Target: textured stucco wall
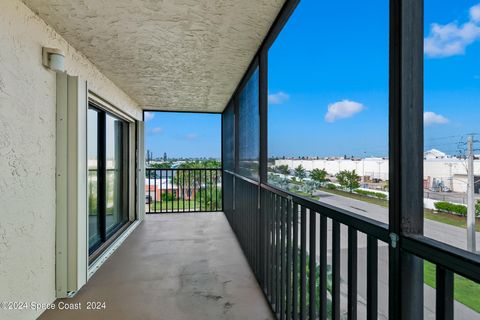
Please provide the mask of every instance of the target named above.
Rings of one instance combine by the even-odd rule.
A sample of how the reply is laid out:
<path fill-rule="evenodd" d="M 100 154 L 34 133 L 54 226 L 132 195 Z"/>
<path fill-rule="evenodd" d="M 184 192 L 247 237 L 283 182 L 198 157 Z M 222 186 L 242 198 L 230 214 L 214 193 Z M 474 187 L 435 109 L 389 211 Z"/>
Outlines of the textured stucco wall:
<path fill-rule="evenodd" d="M 55 244 L 55 74 L 45 69 L 41 63 L 41 46 L 48 46 L 63 49 L 66 54 L 66 67 L 69 74 L 78 75 L 87 80 L 90 89 L 135 117 L 141 118 L 141 111 L 136 103 L 99 72 L 97 68 L 72 47 L 19 0 L 0 0 L 0 301 L 33 301 L 47 303 L 54 301 L 55 269 L 54 251 Z M 40 312 L 31 310 L 20 312 L 7 312 L 0 309 L 0 319 L 34 319 Z"/>
<path fill-rule="evenodd" d="M 121 88 L 143 106 L 148 109 L 222 112 L 285 1 L 281 0 L 109 0 L 96 1 L 59 0 L 22 0 L 36 12 L 76 48 L 81 51 Z"/>

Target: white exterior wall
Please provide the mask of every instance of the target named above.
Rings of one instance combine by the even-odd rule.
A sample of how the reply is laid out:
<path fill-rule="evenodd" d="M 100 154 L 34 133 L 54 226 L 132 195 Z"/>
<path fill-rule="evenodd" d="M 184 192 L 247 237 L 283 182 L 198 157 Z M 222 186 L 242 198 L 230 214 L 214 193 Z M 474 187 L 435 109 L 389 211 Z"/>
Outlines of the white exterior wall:
<path fill-rule="evenodd" d="M 355 170 L 361 177 L 365 172 L 365 176 L 369 176 L 372 178 L 378 178 L 384 180 L 388 180 L 389 172 L 389 165 L 388 160 L 377 158 L 368 158 L 360 160 L 341 159 L 333 160 L 299 160 L 295 159 L 275 160 L 275 166 L 282 165 L 288 165 L 291 170 L 301 165 L 308 171 L 315 169 L 325 169 L 329 175 L 334 175 L 343 170 Z"/>
<path fill-rule="evenodd" d="M 463 193 L 467 191 L 467 165 L 465 160 L 447 159 L 436 159 L 434 160 L 426 161 L 424 167 L 424 174 L 425 178 L 431 177 L 443 181 L 444 185 L 451 187 L 453 191 Z M 480 160 L 474 160 L 474 172 L 475 176 L 480 176 Z"/>
<path fill-rule="evenodd" d="M 367 158 L 355 161 L 349 159 L 327 160 L 301 160 L 295 159 L 275 160 L 275 166 L 282 165 L 288 165 L 291 170 L 301 165 L 308 171 L 317 168 L 326 170 L 328 174 L 335 175 L 342 170 L 355 170 L 361 177 L 364 173 L 372 178 L 379 178 L 383 180 L 388 180 L 389 169 L 388 160 L 386 159 Z M 424 179 L 430 178 L 431 183 L 434 178 L 443 181 L 445 186 L 452 187 L 454 192 L 466 192 L 466 161 L 455 159 L 429 159 L 424 161 Z M 476 176 L 480 176 L 480 160 L 474 160 L 474 171 Z M 452 180 L 452 185 L 449 184 Z"/>
<path fill-rule="evenodd" d="M 460 192 L 465 193 L 467 192 L 467 188 L 468 180 L 467 175 L 454 175 L 452 182 L 453 186 L 453 190 L 456 192 Z M 449 181 L 448 182 L 444 182 L 448 185 Z"/>
<path fill-rule="evenodd" d="M 29 9 L 20 0 L 1 0 L 0 5 L 0 301 L 17 301 L 51 303 L 55 298 L 55 140 L 56 80 L 55 72 L 44 69 L 41 58 L 42 46 L 58 48 L 64 51 L 67 72 L 88 81 L 89 89 L 137 119 L 141 119 L 142 113 L 138 105 L 108 79 L 91 63 Z M 0 311 L 0 319 L 34 319 L 42 312 L 32 310 L 12 312 Z"/>

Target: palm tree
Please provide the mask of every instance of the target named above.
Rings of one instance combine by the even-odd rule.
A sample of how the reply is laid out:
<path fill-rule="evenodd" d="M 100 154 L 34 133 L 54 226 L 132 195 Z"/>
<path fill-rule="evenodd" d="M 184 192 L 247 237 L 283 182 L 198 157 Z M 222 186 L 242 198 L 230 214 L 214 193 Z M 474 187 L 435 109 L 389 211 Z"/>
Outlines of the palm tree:
<path fill-rule="evenodd" d="M 290 171 L 288 165 L 278 165 L 276 168 L 277 171 L 282 174 L 287 175 L 291 172 Z"/>
<path fill-rule="evenodd" d="M 294 170 L 294 176 L 298 178 L 299 180 L 303 180 L 306 176 L 306 170 L 302 167 L 304 166 L 300 165 Z"/>
<path fill-rule="evenodd" d="M 313 169 L 310 175 L 311 179 L 320 184 L 323 184 L 326 180 L 327 173 L 325 169 Z"/>

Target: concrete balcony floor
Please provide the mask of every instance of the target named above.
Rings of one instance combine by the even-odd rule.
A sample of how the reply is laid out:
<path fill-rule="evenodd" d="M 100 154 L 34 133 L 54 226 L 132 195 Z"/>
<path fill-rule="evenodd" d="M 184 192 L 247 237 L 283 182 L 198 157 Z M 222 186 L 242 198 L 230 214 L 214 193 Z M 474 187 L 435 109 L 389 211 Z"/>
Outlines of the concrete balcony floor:
<path fill-rule="evenodd" d="M 135 230 L 77 294 L 74 298 L 64 300 L 69 303 L 82 302 L 82 310 L 75 311 L 48 310 L 39 319 L 163 319 L 167 320 L 210 319 L 274 319 L 273 315 L 237 241 L 223 213 L 186 213 L 176 214 L 148 215 L 145 221 Z M 87 301 L 105 301 L 107 309 L 99 311 L 85 310 Z"/>

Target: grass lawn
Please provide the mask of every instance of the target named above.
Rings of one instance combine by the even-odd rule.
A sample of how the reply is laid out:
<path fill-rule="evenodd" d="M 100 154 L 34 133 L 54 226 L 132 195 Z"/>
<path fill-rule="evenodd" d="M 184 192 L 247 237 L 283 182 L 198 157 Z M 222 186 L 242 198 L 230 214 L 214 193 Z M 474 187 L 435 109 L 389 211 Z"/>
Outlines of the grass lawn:
<path fill-rule="evenodd" d="M 454 296 L 455 300 L 480 313 L 480 284 L 476 284 L 476 283 L 458 275 L 454 275 Z M 424 211 L 424 217 L 427 219 L 436 221 L 459 227 L 466 228 L 466 218 L 446 213 L 438 213 L 426 208 Z M 339 190 L 334 190 L 323 188 L 320 190 L 327 192 L 379 205 L 384 207 L 388 207 L 388 201 L 380 199 L 372 198 L 357 194 L 350 193 Z M 424 261 L 424 283 L 434 288 L 436 287 L 436 266 L 428 261 Z M 476 224 L 477 231 L 480 231 L 480 225 Z"/>
<path fill-rule="evenodd" d="M 466 217 L 463 217 L 450 214 L 447 213 L 435 212 L 429 209 L 424 209 L 424 217 L 427 219 L 451 225 L 463 228 L 466 228 Z M 320 190 L 326 192 L 332 193 L 338 195 L 343 196 L 362 201 L 382 206 L 384 207 L 388 207 L 388 201 L 384 200 L 347 192 L 339 190 L 333 190 L 325 188 L 321 188 Z M 476 230 L 480 232 L 480 225 L 478 222 L 476 225 Z"/>
<path fill-rule="evenodd" d="M 466 228 L 466 217 L 464 217 L 453 215 L 448 213 L 434 212 L 433 210 L 425 209 L 424 211 L 424 215 L 426 219 L 432 220 L 444 223 L 463 228 Z M 478 223 L 478 219 L 477 217 L 476 230 L 476 231 L 480 232 L 480 224 Z"/>
<path fill-rule="evenodd" d="M 320 188 L 320 190 L 326 192 L 342 196 L 347 197 L 361 201 L 362 201 L 378 205 L 385 207 L 388 207 L 388 201 L 386 200 L 370 197 L 365 196 L 359 194 L 346 192 L 341 190 L 324 188 Z"/>
<path fill-rule="evenodd" d="M 458 275 L 454 275 L 454 296 L 455 300 L 459 302 L 480 313 L 480 285 L 476 283 Z M 436 266 L 428 261 L 424 261 L 424 282 L 429 286 L 436 289 Z"/>

